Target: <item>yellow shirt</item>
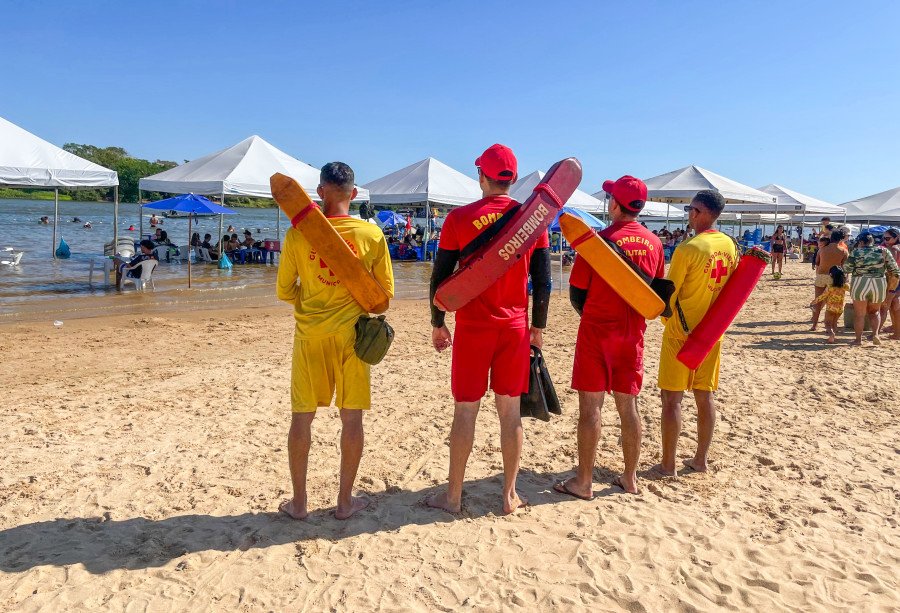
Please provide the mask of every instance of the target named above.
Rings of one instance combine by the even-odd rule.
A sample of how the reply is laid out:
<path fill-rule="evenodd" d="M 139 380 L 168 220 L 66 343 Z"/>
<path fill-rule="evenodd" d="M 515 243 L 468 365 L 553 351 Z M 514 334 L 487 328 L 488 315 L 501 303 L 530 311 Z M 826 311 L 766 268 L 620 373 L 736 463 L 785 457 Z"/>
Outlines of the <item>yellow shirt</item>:
<path fill-rule="evenodd" d="M 684 314 L 689 330 L 693 330 L 700 322 L 734 270 L 737 263 L 737 256 L 734 243 L 730 237 L 718 231 L 708 231 L 699 234 L 681 243 L 674 251 L 667 276 L 676 286 L 671 302 L 673 314 L 666 323 L 664 335 L 674 338 L 685 339 L 686 335 L 675 307 L 676 298 Z"/>
<path fill-rule="evenodd" d="M 360 315 L 366 314 L 361 305 L 354 300 L 349 292 L 298 230 L 291 228 L 286 234 L 280 257 L 277 279 L 277 298 L 294 303 L 295 309 L 294 313 L 297 323 L 296 334 L 302 338 L 321 338 L 336 334 L 355 324 Z M 328 220 L 344 239 L 388 294 L 393 298 L 394 282 L 391 261 L 383 232 L 375 224 L 349 217 L 335 217 Z"/>

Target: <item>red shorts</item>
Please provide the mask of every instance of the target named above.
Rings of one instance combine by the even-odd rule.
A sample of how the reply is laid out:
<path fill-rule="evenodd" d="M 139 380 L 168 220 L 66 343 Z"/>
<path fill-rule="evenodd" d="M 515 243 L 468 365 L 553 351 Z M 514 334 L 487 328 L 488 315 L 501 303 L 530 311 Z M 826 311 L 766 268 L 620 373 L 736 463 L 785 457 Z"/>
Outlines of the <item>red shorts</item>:
<path fill-rule="evenodd" d="M 518 396 L 529 391 L 530 335 L 529 328 L 487 327 L 474 327 L 457 324 L 453 340 L 451 375 L 451 388 L 454 399 L 458 402 L 474 402 L 483 399 L 488 387 L 488 376 L 490 372 L 490 389 L 499 395 Z"/>
<path fill-rule="evenodd" d="M 572 388 L 579 391 L 592 392 L 616 392 L 637 395 L 642 387 L 643 375 L 643 335 L 645 327 L 642 320 L 636 325 L 632 325 L 628 322 L 594 322 L 582 318 L 577 335 L 572 380 Z"/>

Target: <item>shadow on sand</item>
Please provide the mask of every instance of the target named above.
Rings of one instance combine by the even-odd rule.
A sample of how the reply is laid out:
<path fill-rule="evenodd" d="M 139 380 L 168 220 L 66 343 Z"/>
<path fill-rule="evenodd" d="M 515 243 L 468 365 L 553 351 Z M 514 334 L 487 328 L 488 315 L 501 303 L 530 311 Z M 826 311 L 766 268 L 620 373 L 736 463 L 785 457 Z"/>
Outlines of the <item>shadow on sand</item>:
<path fill-rule="evenodd" d="M 121 520 L 104 517 L 59 518 L 54 520 L 25 524 L 0 531 L 0 569 L 4 572 L 20 572 L 42 565 L 60 566 L 82 564 L 88 572 L 98 574 L 117 569 L 131 570 L 162 566 L 179 557 L 199 551 L 242 551 L 316 539 L 339 540 L 360 535 L 396 530 L 404 526 L 449 523 L 461 518 L 477 518 L 499 513 L 502 475 L 466 482 L 462 512 L 457 516 L 427 507 L 424 501 L 436 488 L 419 491 L 401 491 L 372 495 L 370 507 L 347 521 L 334 519 L 333 509 L 314 510 L 305 521 L 296 521 L 276 512 L 250 512 L 228 516 L 216 516 L 200 514 L 181 515 L 158 520 L 139 517 Z M 552 492 L 552 485 L 564 475 L 536 473 L 522 470 L 518 482 L 519 490 L 528 498 L 530 506 L 567 502 L 575 499 Z M 594 494 L 599 497 L 623 492 L 609 483 L 615 473 L 597 469 L 594 477 L 606 485 Z"/>

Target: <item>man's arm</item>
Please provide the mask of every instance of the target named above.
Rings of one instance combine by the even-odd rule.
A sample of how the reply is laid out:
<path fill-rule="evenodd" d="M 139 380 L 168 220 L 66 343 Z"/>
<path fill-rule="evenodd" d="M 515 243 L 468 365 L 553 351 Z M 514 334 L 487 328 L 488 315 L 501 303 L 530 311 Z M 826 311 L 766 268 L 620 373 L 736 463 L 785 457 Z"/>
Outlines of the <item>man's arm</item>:
<path fill-rule="evenodd" d="M 570 284 L 569 292 L 570 302 L 577 313 L 581 316 L 583 312 L 584 305 L 586 301 L 588 293 L 587 289 L 582 289 Z"/>
<path fill-rule="evenodd" d="M 431 313 L 431 323 L 433 328 L 442 328 L 445 324 L 445 312 L 436 307 L 434 303 L 434 298 L 437 288 L 449 277 L 453 274 L 459 259 L 459 250 L 438 249 L 434 259 L 433 269 L 430 283 L 429 302 Z"/>
<path fill-rule="evenodd" d="M 285 237 L 283 248 L 279 258 L 279 262 L 276 285 L 276 294 L 278 299 L 294 303 L 301 292 L 298 283 L 298 269 L 294 258 L 293 237 L 293 233 L 289 230 Z"/>
<path fill-rule="evenodd" d="M 549 248 L 536 248 L 532 254 L 529 266 L 532 284 L 532 302 L 531 325 L 535 328 L 542 329 L 546 327 L 551 291 L 551 277 L 550 254 Z"/>
<path fill-rule="evenodd" d="M 377 257 L 374 259 L 372 272 L 379 285 L 383 288 L 390 298 L 393 298 L 395 289 L 392 264 L 386 240 L 382 234 L 377 243 Z"/>
<path fill-rule="evenodd" d="M 670 305 L 674 311 L 675 303 L 679 296 L 681 287 L 684 283 L 687 272 L 689 262 L 685 247 L 679 246 L 674 252 L 670 264 L 668 275 L 668 279 L 673 282 L 675 288 L 672 294 Z"/>

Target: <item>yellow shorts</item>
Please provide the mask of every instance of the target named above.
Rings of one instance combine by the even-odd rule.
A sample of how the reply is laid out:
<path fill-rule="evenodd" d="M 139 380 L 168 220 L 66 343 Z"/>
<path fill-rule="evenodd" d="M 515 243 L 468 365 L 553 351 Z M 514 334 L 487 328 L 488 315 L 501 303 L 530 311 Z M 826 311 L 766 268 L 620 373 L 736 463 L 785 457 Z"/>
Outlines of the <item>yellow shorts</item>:
<path fill-rule="evenodd" d="M 664 390 L 673 391 L 699 390 L 708 391 L 715 391 L 718 387 L 721 345 L 721 340 L 715 344 L 710 353 L 697 369 L 692 371 L 677 359 L 677 355 L 681 349 L 684 343 L 683 339 L 668 337 L 664 335 L 662 339 L 658 378 L 658 387 Z"/>
<path fill-rule="evenodd" d="M 291 404 L 293 412 L 304 413 L 315 412 L 317 408 L 330 406 L 333 398 L 337 407 L 341 409 L 369 409 L 371 404 L 370 385 L 370 367 L 356 356 L 354 349 L 355 327 L 351 327 L 333 336 L 314 339 L 301 338 L 295 333 L 293 352 L 291 388 Z"/>

